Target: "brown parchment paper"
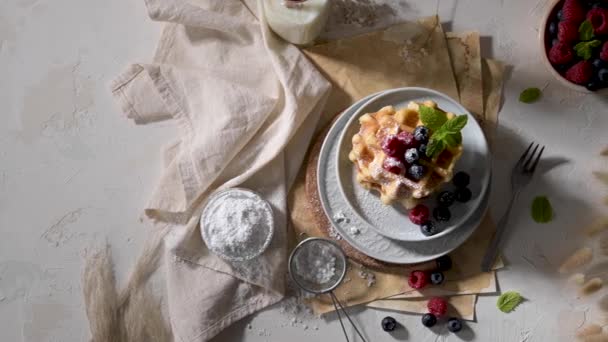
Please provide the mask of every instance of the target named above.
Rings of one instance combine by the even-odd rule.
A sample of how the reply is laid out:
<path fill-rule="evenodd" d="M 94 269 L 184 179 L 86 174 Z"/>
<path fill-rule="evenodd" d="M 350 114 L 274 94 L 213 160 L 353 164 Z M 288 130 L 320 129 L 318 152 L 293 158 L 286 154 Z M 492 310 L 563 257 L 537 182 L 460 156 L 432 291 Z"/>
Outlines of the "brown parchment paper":
<path fill-rule="evenodd" d="M 424 313 L 428 312 L 426 298 L 414 298 L 416 299 L 400 300 L 389 299 L 383 300 L 378 300 L 368 304 L 367 306 L 375 308 L 393 310 L 402 312 L 417 313 Z M 465 320 L 473 321 L 475 318 L 475 305 L 477 297 L 476 295 L 460 295 L 447 298 L 448 304 L 448 310 L 447 315 L 451 317 L 459 317 Z"/>
<path fill-rule="evenodd" d="M 495 129 L 498 124 L 498 115 L 502 96 L 505 73 L 505 65 L 501 62 L 494 60 L 482 59 L 483 101 L 485 110 L 482 120 L 483 125 L 487 138 L 491 141 L 495 133 Z M 391 300 L 382 300 L 369 303 L 366 306 L 377 307 L 381 307 L 387 309 L 417 313 L 426 313 L 426 308 L 422 305 L 411 304 L 412 298 L 406 298 L 412 295 L 412 292 L 391 297 Z M 475 301 L 459 302 L 457 311 L 463 319 L 474 319 L 475 314 Z M 458 282 L 457 286 L 465 288 L 475 288 L 480 284 L 484 284 L 488 281 L 487 274 L 482 273 L 478 275 L 470 277 L 462 282 Z M 437 291 L 436 295 L 441 295 L 444 286 L 451 287 L 455 285 L 448 280 L 441 288 L 429 289 L 429 293 Z M 472 249 L 479 258 L 485 249 L 480 246 Z M 496 287 L 496 280 L 495 275 L 491 275 L 493 284 L 485 288 L 487 292 L 492 286 Z M 495 269 L 503 268 L 503 263 L 500 258 L 495 265 Z M 462 246 L 459 250 L 467 247 L 471 241 Z M 451 297 L 450 300 L 452 300 L 459 297 Z M 468 314 L 472 315 L 473 318 L 469 318 Z M 407 299 L 396 299 L 402 297 Z M 375 304 L 380 301 L 382 304 Z M 472 239 L 476 238 L 475 234 Z"/>
<path fill-rule="evenodd" d="M 501 96 L 497 88 L 502 89 L 502 79 L 494 64 L 490 76 L 493 81 L 483 88 L 483 63 L 479 53 L 479 34 L 473 32 L 450 34 L 447 41 L 436 18 L 427 18 L 414 23 L 408 23 L 382 31 L 308 48 L 305 52 L 335 85 L 326 113 L 326 122 L 353 102 L 369 94 L 389 88 L 408 86 L 424 86 L 437 89 L 459 100 L 483 121 L 487 110 L 493 110 L 492 119 L 496 122 L 498 110 L 499 101 L 487 101 Z M 454 269 L 446 274 L 447 281 L 440 287 L 427 288 L 424 292 L 413 290 L 407 284 L 407 276 L 413 268 L 407 266 L 387 267 L 381 264 L 372 266 L 384 266 L 384 271 L 372 270 L 351 261 L 345 281 L 336 291 L 337 295 L 347 306 L 365 303 L 370 306 L 419 313 L 426 312 L 426 296 L 444 295 L 449 296 L 468 294 L 454 300 L 458 303 L 457 315 L 467 319 L 474 316 L 475 293 L 496 292 L 496 280 L 494 272 L 479 273 L 480 258 L 495 227 L 487 217 L 481 226 L 467 243 L 451 254 L 456 261 Z M 303 169 L 289 196 L 290 212 L 294 230 L 299 240 L 307 236 L 328 236 L 318 226 L 306 192 L 304 179 L 306 174 Z M 329 299 L 321 296 L 311 300 L 311 306 L 317 315 L 334 310 Z M 436 41 L 431 57 L 418 49 L 430 43 L 425 40 Z M 426 60 L 430 60 L 436 74 L 431 74 L 423 67 Z M 411 62 L 417 58 L 420 63 L 409 63 L 406 68 L 401 61 Z M 411 53 L 407 48 L 418 47 L 417 53 Z M 423 269 L 433 267 L 428 264 L 414 267 Z M 484 89 L 493 96 L 484 96 Z M 498 261 L 496 268 L 502 267 L 502 262 Z M 437 72 L 438 63 L 444 68 Z M 400 31 L 403 37 L 396 37 Z M 421 40 L 425 33 L 428 38 Z M 392 299 L 376 301 L 388 297 Z M 417 67 L 421 72 L 414 72 Z M 397 56 L 402 59 L 398 63 Z M 488 62 L 484 62 L 489 70 Z M 432 81 L 424 80 L 431 77 Z"/>
<path fill-rule="evenodd" d="M 379 271 L 373 271 L 353 263 L 347 273 L 347 282 L 338 287 L 335 291 L 336 296 L 347 306 L 369 303 L 375 300 L 391 297 L 393 304 L 397 305 L 395 309 L 399 309 L 399 300 L 409 300 L 413 298 L 420 298 L 436 296 L 450 296 L 468 294 L 493 293 L 497 291 L 495 272 L 483 273 L 479 271 L 482 257 L 494 230 L 494 225 L 487 214 L 480 226 L 467 242 L 450 254 L 454 262 L 453 268 L 445 274 L 446 280 L 441 286 L 429 286 L 421 290 L 412 289 L 408 284 L 409 270 L 402 273 L 391 273 Z M 311 299 L 310 304 L 314 312 L 318 314 L 335 311 L 330 298 L 326 296 L 319 296 Z M 375 284 L 368 286 L 368 277 L 361 277 L 361 272 L 374 274 Z M 494 267 L 496 269 L 502 267 L 500 260 Z M 392 302 L 388 302 L 383 305 L 387 306 Z"/>
<path fill-rule="evenodd" d="M 446 35 L 448 50 L 459 94 L 460 103 L 481 121 L 484 117 L 484 103 L 482 94 L 483 90 L 482 81 L 482 65 L 480 51 L 480 37 L 478 32 L 465 32 L 461 33 L 447 32 Z"/>
<path fill-rule="evenodd" d="M 484 119 L 482 122 L 482 127 L 483 127 L 490 145 L 492 145 L 498 123 L 498 116 L 502 99 L 503 86 L 506 70 L 505 64 L 499 61 L 490 59 L 482 59 L 483 97 L 485 112 Z"/>
<path fill-rule="evenodd" d="M 358 100 L 370 94 L 392 88 L 411 86 L 427 87 L 444 93 L 453 98 L 458 98 L 458 91 L 452 70 L 446 39 L 438 17 L 434 16 L 400 24 L 384 30 L 330 42 L 307 48 L 303 51 L 307 56 L 333 85 L 326 108 L 326 114 L 319 125 L 324 126 L 337 114 Z"/>

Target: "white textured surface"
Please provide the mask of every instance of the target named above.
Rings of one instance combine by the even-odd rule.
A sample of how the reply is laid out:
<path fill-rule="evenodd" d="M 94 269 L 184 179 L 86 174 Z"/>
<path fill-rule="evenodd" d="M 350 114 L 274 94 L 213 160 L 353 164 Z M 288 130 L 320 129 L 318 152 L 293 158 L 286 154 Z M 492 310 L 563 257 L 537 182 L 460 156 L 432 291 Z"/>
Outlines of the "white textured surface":
<path fill-rule="evenodd" d="M 119 278 L 124 277 L 141 244 L 146 229 L 139 221 L 139 214 L 158 176 L 159 148 L 175 134 L 172 125 L 164 123 L 149 127 L 136 127 L 120 116 L 109 95 L 106 82 L 130 61 L 150 61 L 161 26 L 147 19 L 143 1 L 43 0 L 5 0 L 0 2 L 0 99 L 3 121 L 0 127 L 0 324 L 1 341 L 84 341 L 89 336 L 80 293 L 80 275 L 83 254 L 88 245 L 109 240 L 116 258 Z M 528 300 L 515 312 L 506 316 L 495 309 L 495 297 L 479 298 L 476 322 L 458 338 L 440 330 L 441 338 L 420 325 L 418 316 L 393 314 L 406 328 L 389 338 L 378 325 L 386 313 L 378 310 L 356 310 L 355 317 L 372 341 L 397 340 L 424 341 L 554 341 L 559 331 L 558 316 L 567 317 L 570 325 L 579 325 L 582 315 L 559 315 L 563 310 L 581 312 L 586 306 L 562 294 L 552 271 L 556 263 L 583 240 L 577 229 L 592 219 L 593 211 L 599 211 L 602 191 L 588 175 L 593 168 L 608 167 L 607 162 L 594 157 L 606 140 L 608 121 L 606 98 L 574 93 L 559 85 L 542 66 L 537 48 L 536 30 L 543 6 L 532 0 L 440 0 L 439 12 L 443 21 L 449 22 L 452 30 L 478 30 L 484 35 L 483 52 L 514 65 L 508 82 L 494 164 L 492 210 L 497 217 L 504 209 L 507 166 L 512 163 L 528 140 L 538 140 L 549 146 L 545 156 L 555 162 L 564 157 L 569 162 L 546 172 L 523 193 L 512 218 L 512 229 L 505 253 L 509 265 L 498 276 L 503 290 L 519 290 Z M 342 340 L 340 326 L 332 316 L 329 321 L 293 322 L 292 317 L 274 308 L 233 326 L 215 341 L 275 341 Z M 359 26 L 370 24 L 381 26 L 401 18 L 434 14 L 435 1 L 359 1 L 346 17 L 331 17 L 329 37 L 370 30 Z M 532 196 L 548 194 L 556 210 L 556 220 L 548 225 L 534 225 L 528 213 Z M 542 101 L 529 106 L 516 102 L 520 90 L 530 86 L 546 87 Z M 339 9 L 350 0 L 336 0 Z M 366 11 L 375 8 L 375 16 Z"/>

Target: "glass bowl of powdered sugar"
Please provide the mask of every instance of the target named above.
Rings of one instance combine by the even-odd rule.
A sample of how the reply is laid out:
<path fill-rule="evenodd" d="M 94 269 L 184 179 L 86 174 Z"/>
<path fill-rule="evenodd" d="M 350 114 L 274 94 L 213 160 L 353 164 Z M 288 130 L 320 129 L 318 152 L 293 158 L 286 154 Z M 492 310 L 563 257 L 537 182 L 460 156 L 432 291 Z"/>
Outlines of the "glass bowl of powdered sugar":
<path fill-rule="evenodd" d="M 272 209 L 269 203 L 258 194 L 250 190 L 241 188 L 232 188 L 215 193 L 210 197 L 201 217 L 201 231 L 203 239 L 210 250 L 218 256 L 228 261 L 244 261 L 253 259 L 263 253 L 271 242 L 274 230 L 274 223 Z"/>

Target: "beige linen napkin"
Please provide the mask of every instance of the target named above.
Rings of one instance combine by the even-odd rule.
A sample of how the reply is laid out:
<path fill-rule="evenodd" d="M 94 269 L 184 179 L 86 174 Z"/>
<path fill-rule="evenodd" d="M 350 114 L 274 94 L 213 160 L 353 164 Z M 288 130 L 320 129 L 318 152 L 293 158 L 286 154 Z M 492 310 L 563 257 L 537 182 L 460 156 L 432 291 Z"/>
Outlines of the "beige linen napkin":
<path fill-rule="evenodd" d="M 166 262 L 169 313 L 174 334 L 178 341 L 206 341 L 235 321 L 282 299 L 286 266 L 286 194 L 295 177 L 326 100 L 330 85 L 298 49 L 278 39 L 268 28 L 262 16 L 257 20 L 249 7 L 239 0 L 192 1 L 168 0 L 147 0 L 146 5 L 152 19 L 165 22 L 153 64 L 133 64 L 113 82 L 112 92 L 126 115 L 140 125 L 167 119 L 174 120 L 179 129 L 179 139 L 164 150 L 162 176 L 146 209 L 148 217 L 168 223 L 173 234 L 168 241 Z M 275 232 L 272 244 L 264 254 L 253 261 L 230 264 L 209 253 L 201 238 L 198 224 L 201 208 L 209 194 L 216 190 L 240 185 L 257 191 L 272 204 L 275 215 Z"/>

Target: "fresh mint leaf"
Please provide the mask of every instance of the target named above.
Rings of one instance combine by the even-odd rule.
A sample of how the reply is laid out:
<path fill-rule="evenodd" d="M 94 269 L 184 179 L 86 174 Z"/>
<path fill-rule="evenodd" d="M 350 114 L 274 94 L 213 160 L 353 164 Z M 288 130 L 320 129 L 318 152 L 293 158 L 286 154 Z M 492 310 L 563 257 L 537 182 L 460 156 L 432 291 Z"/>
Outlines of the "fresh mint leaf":
<path fill-rule="evenodd" d="M 459 132 L 455 134 L 447 134 L 443 139 L 443 140 L 447 146 L 454 148 L 461 144 L 462 142 L 462 134 Z"/>
<path fill-rule="evenodd" d="M 431 138 L 427 146 L 426 155 L 431 158 L 433 158 L 439 154 L 439 153 L 445 149 L 445 145 L 442 139 L 437 139 L 433 137 L 434 138 Z"/>
<path fill-rule="evenodd" d="M 593 41 L 581 42 L 580 42 L 574 46 L 574 50 L 576 51 L 577 56 L 578 56 L 586 60 L 590 59 L 592 56 L 593 48 L 600 46 L 603 43 L 599 40 L 591 40 Z"/>
<path fill-rule="evenodd" d="M 594 31 L 592 23 L 588 20 L 585 20 L 579 27 L 578 31 L 579 33 L 579 37 L 581 41 L 586 41 L 591 40 L 594 36 Z"/>
<path fill-rule="evenodd" d="M 539 99 L 541 95 L 542 94 L 540 89 L 538 88 L 527 88 L 521 92 L 519 97 L 519 101 L 525 103 L 532 103 Z"/>
<path fill-rule="evenodd" d="M 462 136 L 460 132 L 465 126 L 468 121 L 467 115 L 460 115 L 446 121 L 442 126 L 435 130 L 427 147 L 427 155 L 432 158 L 436 156 L 444 150 L 447 146 L 452 147 L 456 147 L 462 143 Z"/>
<path fill-rule="evenodd" d="M 454 134 L 458 133 L 464 128 L 468 121 L 468 116 L 466 115 L 460 115 L 448 120 L 442 127 L 441 125 L 440 131 L 444 132 L 447 134 Z"/>
<path fill-rule="evenodd" d="M 551 204 L 546 196 L 538 196 L 534 198 L 532 203 L 531 212 L 532 218 L 538 223 L 546 223 L 550 222 L 553 216 L 553 212 Z"/>
<path fill-rule="evenodd" d="M 447 121 L 447 117 L 445 113 L 437 109 L 428 106 L 420 105 L 419 108 L 420 118 L 423 124 L 428 128 L 433 131 L 437 130 Z"/>
<path fill-rule="evenodd" d="M 508 291 L 499 296 L 497 302 L 497 306 L 499 310 L 505 313 L 508 313 L 512 311 L 523 301 L 523 297 L 519 293 L 515 291 Z"/>

